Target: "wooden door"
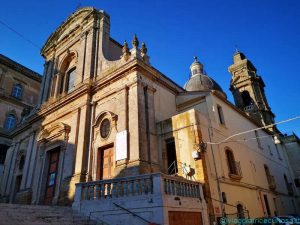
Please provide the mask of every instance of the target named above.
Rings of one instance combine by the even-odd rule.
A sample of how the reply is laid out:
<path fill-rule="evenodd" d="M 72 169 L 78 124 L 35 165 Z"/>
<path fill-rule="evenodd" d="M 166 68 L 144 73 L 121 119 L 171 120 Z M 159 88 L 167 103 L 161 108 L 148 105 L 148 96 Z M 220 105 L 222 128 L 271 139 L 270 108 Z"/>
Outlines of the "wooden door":
<path fill-rule="evenodd" d="M 49 154 L 49 164 L 47 176 L 46 190 L 44 199 L 44 203 L 47 204 L 51 204 L 55 193 L 55 187 L 56 187 L 58 171 L 59 155 L 60 152 L 59 149 L 55 149 L 57 150 L 50 151 Z"/>
<path fill-rule="evenodd" d="M 202 216 L 201 212 L 190 212 L 174 211 L 170 211 L 168 212 L 169 218 L 169 225 L 202 225 Z"/>
<path fill-rule="evenodd" d="M 104 148 L 100 148 L 98 151 L 98 158 L 97 179 L 111 179 L 113 176 L 113 172 L 114 154 L 114 147 L 112 146 L 111 146 Z"/>

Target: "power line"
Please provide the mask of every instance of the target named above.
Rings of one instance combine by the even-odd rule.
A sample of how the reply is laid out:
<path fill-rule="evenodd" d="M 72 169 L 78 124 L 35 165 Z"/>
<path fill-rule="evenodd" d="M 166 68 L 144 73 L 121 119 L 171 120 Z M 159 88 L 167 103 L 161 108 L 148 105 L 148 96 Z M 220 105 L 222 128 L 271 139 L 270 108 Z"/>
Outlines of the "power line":
<path fill-rule="evenodd" d="M 257 128 L 241 132 L 230 136 L 219 142 L 206 142 L 206 144 L 216 145 L 219 144 L 224 143 L 233 137 L 234 137 L 244 134 L 259 130 L 270 128 L 271 128 L 276 125 L 288 122 L 293 120 L 300 119 L 300 116 L 296 116 L 296 117 L 291 118 L 275 123 L 265 126 L 264 126 Z"/>
<path fill-rule="evenodd" d="M 17 31 L 2 21 L 0 19 L 0 24 L 1 24 L 6 27 L 6 28 L 10 30 L 16 34 L 24 40 L 26 41 L 36 48 L 40 50 L 40 47 L 36 44 L 27 38 L 22 34 Z"/>

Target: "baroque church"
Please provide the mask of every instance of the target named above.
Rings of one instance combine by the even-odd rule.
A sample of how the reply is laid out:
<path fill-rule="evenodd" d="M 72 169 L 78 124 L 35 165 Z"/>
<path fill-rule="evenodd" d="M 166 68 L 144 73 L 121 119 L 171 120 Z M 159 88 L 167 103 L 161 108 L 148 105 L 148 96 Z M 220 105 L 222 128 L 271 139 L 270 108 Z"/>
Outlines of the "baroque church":
<path fill-rule="evenodd" d="M 146 44 L 134 36 L 132 42 L 120 44 L 110 36 L 110 16 L 103 11 L 90 7 L 85 7 L 74 12 L 52 33 L 41 50 L 45 65 L 39 98 L 37 105 L 10 134 L 12 143 L 7 152 L 4 174 L 1 180 L 1 202 L 31 204 L 72 205 L 73 209 L 87 216 L 91 215 L 106 224 L 212 224 L 222 217 L 233 218 L 252 218 L 299 213 L 299 191 L 294 182 L 295 177 L 289 163 L 281 134 L 274 124 L 274 117 L 264 92 L 265 85 L 252 62 L 241 52 L 237 51 L 233 57 L 233 63 L 228 69 L 231 75 L 230 89 L 234 97 L 235 105 L 229 102 L 225 93 L 213 78 L 204 72 L 204 65 L 195 58 L 190 67 L 191 76 L 183 88 L 151 65 Z"/>

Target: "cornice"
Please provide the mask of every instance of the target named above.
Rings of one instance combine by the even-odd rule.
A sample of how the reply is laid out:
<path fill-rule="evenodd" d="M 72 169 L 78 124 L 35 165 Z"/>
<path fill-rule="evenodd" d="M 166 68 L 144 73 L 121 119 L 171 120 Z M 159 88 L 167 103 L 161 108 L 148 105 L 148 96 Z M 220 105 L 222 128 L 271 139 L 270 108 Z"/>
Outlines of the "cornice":
<path fill-rule="evenodd" d="M 14 104 L 24 108 L 27 107 L 33 108 L 34 106 L 35 105 L 31 105 L 21 100 L 15 98 L 11 96 L 3 94 L 2 96 L 0 93 L 0 99 L 5 101 L 12 102 Z"/>
<path fill-rule="evenodd" d="M 134 59 L 112 70 L 104 71 L 103 74 L 100 74 L 101 78 L 98 80 L 96 80 L 94 92 L 100 89 L 104 87 L 102 86 L 106 86 L 115 81 L 125 76 L 130 72 L 133 71 L 142 72 L 144 76 L 145 76 L 157 82 L 166 87 L 177 95 L 180 91 L 184 92 L 184 89 L 170 79 L 159 71 L 154 68 L 155 67 L 150 66 L 139 59 Z"/>
<path fill-rule="evenodd" d="M 260 124 L 250 117 L 244 112 L 239 109 L 225 98 L 217 92 L 215 91 L 210 92 L 215 96 L 220 99 L 226 104 L 234 110 L 245 118 L 249 121 L 253 123 L 255 126 L 260 127 L 261 127 L 261 124 Z M 267 127 L 263 130 L 267 133 L 271 134 L 273 133 L 266 128 L 269 126 L 264 126 Z"/>
<path fill-rule="evenodd" d="M 16 62 L 5 56 L 1 54 L 0 55 L 0 63 L 10 68 L 11 69 L 16 71 L 22 74 L 23 75 L 27 76 L 27 77 L 36 81 L 40 83 L 42 82 L 42 75 L 41 75 L 26 67 Z"/>
<path fill-rule="evenodd" d="M 85 83 L 74 88 L 76 89 L 72 92 L 68 94 L 55 98 L 52 101 L 51 99 L 46 102 L 43 104 L 38 112 L 40 116 L 46 116 L 50 114 L 54 111 L 63 107 L 70 103 L 79 98 L 85 94 L 87 94 L 90 92 L 92 85 L 91 83 Z"/>
<path fill-rule="evenodd" d="M 4 128 L 0 128 L 0 137 L 3 138 L 11 139 L 11 137 L 10 132 L 7 132 Z"/>
<path fill-rule="evenodd" d="M 92 95 L 102 88 L 120 79 L 125 76 L 129 73 L 133 71 L 143 71 L 143 75 L 144 75 L 168 88 L 170 90 L 177 94 L 179 92 L 184 90 L 179 86 L 157 70 L 138 59 L 134 59 L 107 73 L 104 72 L 105 76 L 98 80 L 94 81 L 90 80 L 86 80 L 85 83 L 81 84 L 75 88 L 73 92 L 52 100 L 51 99 L 43 105 L 40 108 L 36 113 L 26 119 L 26 122 L 17 127 L 12 133 L 13 136 L 18 134 L 29 127 L 34 123 L 44 118 L 52 113 L 57 110 L 62 108 L 77 99 L 87 94 Z"/>
<path fill-rule="evenodd" d="M 194 104 L 202 102 L 204 99 L 205 101 L 206 96 L 205 95 L 203 96 L 199 96 L 188 100 L 182 103 L 178 104 L 176 104 L 177 111 L 178 110 L 182 110 L 184 108 L 189 107 Z"/>

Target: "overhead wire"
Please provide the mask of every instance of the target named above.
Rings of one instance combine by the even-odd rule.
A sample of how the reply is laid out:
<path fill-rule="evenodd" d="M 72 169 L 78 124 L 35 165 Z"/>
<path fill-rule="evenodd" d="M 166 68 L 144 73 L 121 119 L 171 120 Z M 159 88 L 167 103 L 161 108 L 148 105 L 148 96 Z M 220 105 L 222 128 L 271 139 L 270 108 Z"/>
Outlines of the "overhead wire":
<path fill-rule="evenodd" d="M 37 44 L 32 41 L 16 30 L 7 24 L 0 20 L 0 24 L 1 24 L 8 29 L 16 34 L 24 40 L 26 41 L 36 48 L 40 50 L 40 48 Z"/>
<path fill-rule="evenodd" d="M 259 130 L 270 128 L 271 128 L 276 125 L 292 121 L 293 120 L 300 119 L 300 116 L 296 116 L 296 117 L 291 118 L 275 123 L 265 126 L 264 126 L 257 128 L 245 131 L 235 134 L 232 135 L 219 142 L 206 142 L 206 144 L 217 145 L 222 143 L 226 143 L 227 140 L 229 140 L 234 137 L 244 134 Z M 271 135 L 269 136 L 273 136 L 275 135 Z"/>

